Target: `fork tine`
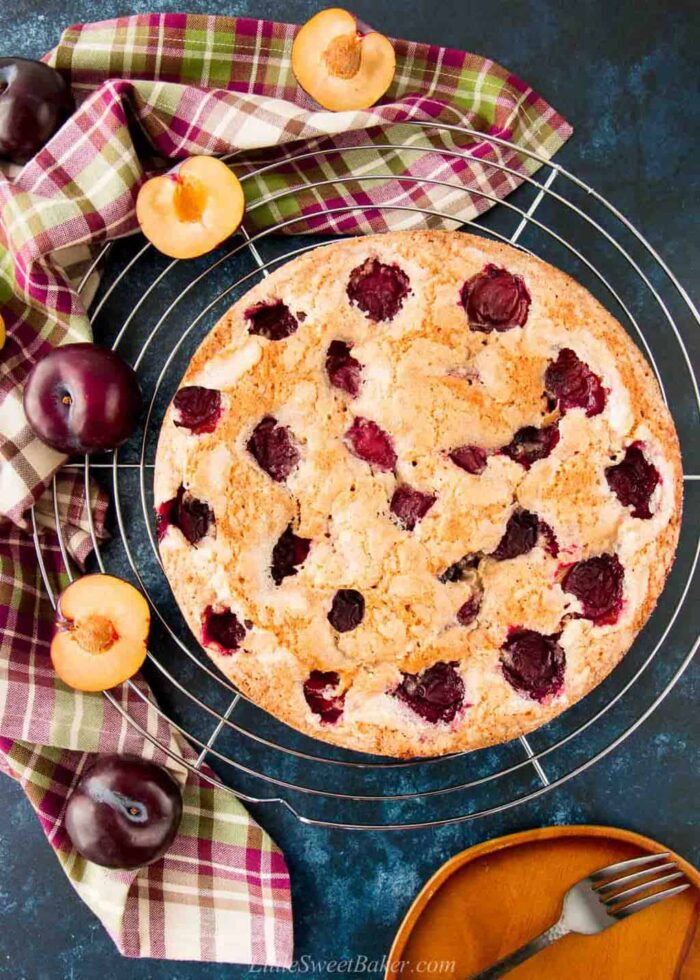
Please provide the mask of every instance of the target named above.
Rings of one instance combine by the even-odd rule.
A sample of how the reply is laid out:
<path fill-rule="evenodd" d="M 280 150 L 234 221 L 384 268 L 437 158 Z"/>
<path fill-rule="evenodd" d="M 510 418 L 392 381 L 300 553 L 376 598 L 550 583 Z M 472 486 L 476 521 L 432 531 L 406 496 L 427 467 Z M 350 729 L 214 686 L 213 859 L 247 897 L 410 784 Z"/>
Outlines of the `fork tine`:
<path fill-rule="evenodd" d="M 628 875 L 617 877 L 612 880 L 601 885 L 596 890 L 598 895 L 602 896 L 611 891 L 622 886 L 651 875 L 677 867 L 676 862 L 667 862 L 660 865 L 654 865 Z"/>
<path fill-rule="evenodd" d="M 659 892 L 637 901 L 617 911 L 613 910 L 609 911 L 609 914 L 616 919 L 623 919 L 667 899 L 675 896 L 685 891 L 691 887 L 690 883 L 687 883 Z"/>
<path fill-rule="evenodd" d="M 615 905 L 622 901 L 642 892 L 648 891 L 652 888 L 679 878 L 685 878 L 684 872 L 679 871 L 664 876 L 646 881 L 603 900 L 604 904 L 609 905 Z"/>
<path fill-rule="evenodd" d="M 661 852 L 651 855 L 647 855 L 614 864 L 597 870 L 589 876 L 589 881 L 596 883 L 607 879 L 612 875 L 620 871 L 630 870 L 639 867 L 652 863 L 660 859 L 669 857 L 669 852 Z"/>

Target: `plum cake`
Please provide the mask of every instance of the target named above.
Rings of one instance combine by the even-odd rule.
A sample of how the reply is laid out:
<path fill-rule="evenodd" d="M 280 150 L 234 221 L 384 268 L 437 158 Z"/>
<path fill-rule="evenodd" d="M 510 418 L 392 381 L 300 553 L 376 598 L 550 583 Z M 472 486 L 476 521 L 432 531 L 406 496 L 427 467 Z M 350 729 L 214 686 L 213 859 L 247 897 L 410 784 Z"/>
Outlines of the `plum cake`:
<path fill-rule="evenodd" d="M 217 666 L 251 701 L 308 735 L 348 748 L 397 757 L 427 756 L 488 746 L 528 732 L 556 716 L 602 681 L 622 658 L 654 608 L 673 560 L 679 530 L 682 478 L 677 434 L 653 374 L 626 332 L 586 290 L 562 272 L 514 248 L 462 233 L 418 231 L 345 240 L 307 252 L 280 268 L 235 303 L 196 351 L 162 424 L 155 471 L 156 526 L 163 566 L 189 627 Z"/>

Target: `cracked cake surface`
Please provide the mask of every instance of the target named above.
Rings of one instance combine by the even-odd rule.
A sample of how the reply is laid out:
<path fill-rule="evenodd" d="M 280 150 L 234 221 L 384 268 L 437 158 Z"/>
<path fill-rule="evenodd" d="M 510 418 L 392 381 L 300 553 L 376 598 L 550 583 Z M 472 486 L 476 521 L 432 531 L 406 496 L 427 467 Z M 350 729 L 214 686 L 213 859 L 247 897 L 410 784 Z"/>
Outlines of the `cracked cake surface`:
<path fill-rule="evenodd" d="M 522 735 L 556 716 L 595 687 L 623 657 L 655 606 L 673 560 L 680 524 L 682 477 L 677 434 L 651 370 L 624 330 L 586 290 L 562 272 L 513 248 L 463 233 L 424 231 L 350 239 L 317 248 L 279 268 L 234 304 L 196 351 L 163 421 L 156 461 L 154 495 L 162 565 L 190 629 L 222 672 L 250 699 L 296 729 L 343 747 L 393 756 L 427 756 L 483 747 Z"/>

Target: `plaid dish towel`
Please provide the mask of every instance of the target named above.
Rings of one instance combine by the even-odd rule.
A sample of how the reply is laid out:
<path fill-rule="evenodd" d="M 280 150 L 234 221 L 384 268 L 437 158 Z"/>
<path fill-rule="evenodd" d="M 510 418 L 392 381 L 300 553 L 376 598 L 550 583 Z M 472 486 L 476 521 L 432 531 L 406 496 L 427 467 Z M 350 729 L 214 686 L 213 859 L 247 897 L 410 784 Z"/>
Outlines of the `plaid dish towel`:
<path fill-rule="evenodd" d="M 48 653 L 54 615 L 37 564 L 33 540 L 24 531 L 7 523 L 0 527 L 0 768 L 21 783 L 62 866 L 75 890 L 102 922 L 121 953 L 127 956 L 289 966 L 293 950 L 290 880 L 282 853 L 233 796 L 208 783 L 206 765 L 200 778 L 149 742 L 148 736 L 193 763 L 198 754 L 166 724 L 150 704 L 147 685 L 137 681 L 141 696 L 125 686 L 112 691 L 122 710 L 117 710 L 103 696 L 72 691 L 55 678 Z M 116 871 L 99 867 L 76 854 L 62 822 L 68 796 L 95 752 L 130 752 L 166 765 L 181 785 L 184 807 L 179 833 L 163 859 L 138 871 Z M 55 485 L 60 519 L 71 555 L 80 567 L 91 550 L 82 474 L 64 471 Z M 54 596 L 68 583 L 56 537 L 54 510 L 41 500 L 34 513 L 42 538 L 42 555 Z M 105 496 L 95 491 L 91 503 L 97 538 L 104 538 Z"/>
<path fill-rule="evenodd" d="M 184 772 L 171 758 L 155 750 L 144 733 L 191 759 L 194 751 L 150 709 L 148 688 L 115 691 L 122 711 L 137 722 L 140 732 L 101 696 L 71 692 L 55 678 L 47 655 L 52 613 L 42 583 L 29 530 L 28 510 L 33 504 L 48 571 L 59 590 L 63 573 L 56 537 L 53 502 L 39 499 L 64 460 L 34 437 L 22 412 L 21 390 L 30 367 L 53 346 L 93 337 L 77 284 L 100 243 L 136 232 L 135 199 L 144 178 L 191 154 L 232 154 L 231 165 L 241 178 L 264 165 L 265 170 L 245 182 L 249 233 L 283 221 L 290 232 L 362 233 L 414 227 L 426 221 L 411 208 L 429 208 L 453 220 L 428 219 L 431 226 L 467 222 L 507 194 L 539 166 L 536 160 L 479 138 L 478 132 L 502 138 L 547 159 L 569 138 L 571 127 L 528 86 L 493 62 L 472 54 L 396 40 L 397 73 L 382 104 L 366 111 L 334 113 L 319 110 L 297 86 L 289 64 L 294 26 L 266 21 L 165 13 L 70 27 L 46 60 L 70 79 L 78 107 L 74 115 L 26 167 L 0 175 L 0 309 L 9 335 L 0 359 L 0 757 L 2 767 L 22 783 L 71 882 L 126 955 L 288 965 L 293 955 L 289 882 L 283 855 L 231 796 Z M 186 813 L 176 842 L 164 860 L 136 873 L 107 871 L 82 860 L 71 848 L 62 825 L 64 802 L 93 751 L 132 751 L 153 757 L 180 773 Z M 57 478 L 58 519 L 65 524 L 72 555 L 82 565 L 89 552 L 83 482 L 64 473 Z M 92 501 L 97 534 L 103 533 L 106 498 L 97 493 Z M 408 177 L 445 181 L 450 187 L 401 180 Z M 457 133 L 448 126 L 470 126 L 478 135 Z M 304 160 L 289 162 L 302 142 Z M 390 142 L 403 148 L 386 153 L 381 146 Z M 326 181 L 312 190 L 298 185 Z"/>

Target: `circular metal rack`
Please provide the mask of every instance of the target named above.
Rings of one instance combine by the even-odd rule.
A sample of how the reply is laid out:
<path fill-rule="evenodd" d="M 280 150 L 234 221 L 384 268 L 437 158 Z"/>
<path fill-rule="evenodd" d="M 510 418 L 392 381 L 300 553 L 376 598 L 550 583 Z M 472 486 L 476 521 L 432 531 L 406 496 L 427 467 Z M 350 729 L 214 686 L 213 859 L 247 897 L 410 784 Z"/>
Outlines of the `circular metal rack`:
<path fill-rule="evenodd" d="M 146 670 L 154 698 L 129 681 L 130 694 L 149 703 L 200 752 L 196 762 L 178 761 L 247 802 L 285 806 L 306 824 L 347 829 L 398 829 L 437 826 L 497 813 L 539 796 L 593 765 L 635 731 L 667 695 L 690 661 L 698 642 L 688 599 L 697 587 L 697 513 L 700 491 L 700 454 L 696 438 L 700 401 L 690 351 L 697 350 L 698 313 L 685 290 L 657 252 L 613 205 L 567 170 L 504 140 L 461 127 L 442 126 L 457 148 L 431 151 L 500 171 L 505 179 L 521 178 L 522 186 L 505 201 L 488 194 L 477 179 L 471 184 L 405 176 L 392 178 L 410 192 L 426 183 L 441 191 L 446 211 L 418 207 L 410 193 L 398 203 L 372 204 L 373 212 L 396 211 L 406 225 L 455 226 L 455 203 L 464 194 L 496 206 L 468 225 L 468 231 L 510 243 L 550 261 L 582 281 L 619 318 L 645 352 L 677 423 L 684 453 L 685 514 L 677 559 L 655 614 L 620 665 L 594 692 L 548 725 L 516 741 L 479 751 L 431 759 L 393 760 L 337 749 L 293 731 L 251 703 L 217 672 L 189 632 L 171 596 L 160 565 L 153 527 L 151 479 L 158 428 L 164 411 L 194 350 L 227 307 L 273 267 L 319 244 L 319 239 L 290 238 L 296 219 L 283 220 L 251 237 L 244 231 L 225 248 L 197 262 L 167 261 L 147 244 L 134 251 L 133 241 L 105 246 L 112 251 L 91 317 L 101 340 L 113 336 L 113 346 L 136 367 L 148 406 L 143 428 L 127 446 L 105 458 L 69 463 L 84 470 L 86 484 L 94 473 L 111 475 L 117 535 L 105 546 L 90 525 L 97 569 L 131 578 L 145 593 L 155 614 Z M 337 178 L 308 183 L 297 169 L 300 185 L 249 205 L 248 213 L 272 202 L 281 214 L 280 197 L 339 183 Z M 344 215 L 361 213 L 366 205 L 325 206 L 319 197 L 317 216 L 330 227 Z M 426 152 L 419 139 L 402 146 L 368 143 L 353 150 Z M 503 162 L 505 153 L 516 153 L 538 168 L 536 178 Z M 60 528 L 55 480 L 54 502 L 63 561 L 70 577 L 74 574 Z M 344 177 L 360 187 L 387 179 L 385 173 Z M 34 540 L 46 586 L 53 601 L 35 520 Z M 172 749 L 129 718 L 144 736 L 174 758 Z M 476 142 L 496 150 L 489 160 L 472 154 Z M 292 168 L 313 153 L 300 150 L 285 161 Z M 121 701 L 108 691 L 105 695 L 116 709 L 129 717 Z M 250 182 L 275 165 L 269 163 L 242 178 Z M 413 122 L 412 127 L 434 128 L 434 124 Z M 474 141 L 465 150 L 457 140 Z"/>

